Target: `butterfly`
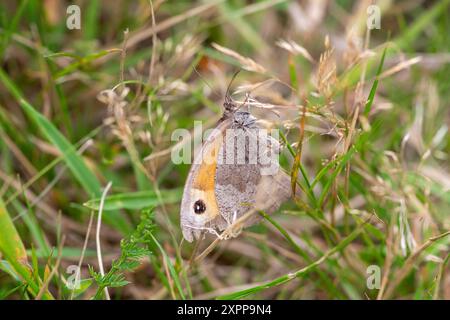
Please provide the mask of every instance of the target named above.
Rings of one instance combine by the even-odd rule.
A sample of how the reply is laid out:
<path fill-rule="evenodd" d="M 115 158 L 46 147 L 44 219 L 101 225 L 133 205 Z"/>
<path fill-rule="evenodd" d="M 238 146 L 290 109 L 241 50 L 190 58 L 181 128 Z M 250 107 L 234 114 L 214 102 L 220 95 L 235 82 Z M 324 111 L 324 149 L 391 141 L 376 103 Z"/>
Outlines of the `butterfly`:
<path fill-rule="evenodd" d="M 181 204 L 180 221 L 182 232 L 185 239 L 190 242 L 196 239 L 201 239 L 206 232 L 218 234 L 235 221 L 252 209 L 259 210 L 271 213 L 277 210 L 281 204 L 291 196 L 290 177 L 278 166 L 278 156 L 280 147 L 277 140 L 267 134 L 265 130 L 258 125 L 257 120 L 249 111 L 244 111 L 245 103 L 238 105 L 231 97 L 229 93 L 232 80 L 227 89 L 223 106 L 223 114 L 216 127 L 203 143 L 200 150 L 195 155 L 185 185 Z M 256 213 L 246 220 L 243 228 L 256 224 L 262 217 Z"/>

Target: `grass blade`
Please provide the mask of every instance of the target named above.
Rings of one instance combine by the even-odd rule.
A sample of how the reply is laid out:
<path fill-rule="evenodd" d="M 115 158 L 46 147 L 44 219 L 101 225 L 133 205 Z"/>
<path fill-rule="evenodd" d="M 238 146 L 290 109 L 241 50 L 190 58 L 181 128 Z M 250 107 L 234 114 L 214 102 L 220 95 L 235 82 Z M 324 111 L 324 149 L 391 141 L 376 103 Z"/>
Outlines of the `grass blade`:
<path fill-rule="evenodd" d="M 371 107 L 373 103 L 375 95 L 378 85 L 379 79 L 378 79 L 381 73 L 385 58 L 387 50 L 387 47 L 385 47 L 379 64 L 378 67 L 376 77 L 370 91 L 367 103 L 366 104 L 364 110 L 364 116 L 366 116 L 367 117 L 371 109 Z"/>
<path fill-rule="evenodd" d="M 73 145 L 68 141 L 65 138 L 53 124 L 41 114 L 33 108 L 30 103 L 25 100 L 19 90 L 6 74 L 3 69 L 0 69 L 0 79 L 10 92 L 17 100 L 22 108 L 32 121 L 39 127 L 42 132 L 51 143 L 58 148 L 60 152 L 64 154 L 64 159 L 70 169 L 76 178 L 86 191 L 91 195 L 100 195 L 101 191 L 101 186 L 95 175 L 89 170 L 84 161 L 77 153 Z"/>
<path fill-rule="evenodd" d="M 40 113 L 27 101 L 25 99 L 19 90 L 4 71 L 3 69 L 0 69 L 0 79 L 6 87 L 19 103 L 22 108 L 27 115 L 40 129 L 45 136 L 62 154 L 65 162 L 77 180 L 82 186 L 85 191 L 91 196 L 101 196 L 101 186 L 94 173 L 88 168 L 83 159 L 76 151 L 75 147 L 67 140 L 53 124 Z M 125 219 L 117 213 L 113 215 L 105 216 L 105 221 L 111 224 L 118 226 L 122 232 L 128 232 L 127 223 Z"/>
<path fill-rule="evenodd" d="M 319 265 L 329 258 L 329 257 L 345 248 L 348 245 L 358 236 L 363 229 L 365 223 L 364 223 L 353 231 L 350 235 L 345 238 L 337 245 L 328 251 L 320 258 L 314 262 L 303 268 L 295 272 L 284 275 L 273 280 L 269 281 L 264 284 L 230 294 L 217 297 L 217 299 L 224 300 L 237 299 L 241 299 L 264 290 L 272 287 L 277 286 L 290 281 L 300 276 L 303 276 L 313 270 Z"/>
<path fill-rule="evenodd" d="M 39 285 L 35 281 L 33 277 L 33 272 L 28 264 L 27 253 L 21 238 L 16 229 L 5 207 L 2 199 L 0 197 L 0 251 L 4 257 L 8 262 L 15 272 L 28 286 L 28 289 L 34 296 L 38 294 L 39 290 Z M 52 299 L 50 292 L 45 292 L 42 297 L 44 299 Z"/>
<path fill-rule="evenodd" d="M 156 192 L 152 191 L 142 191 L 130 193 L 124 193 L 112 195 L 105 198 L 104 209 L 105 211 L 122 209 L 138 210 L 163 204 L 178 203 L 181 199 L 182 193 L 182 189 L 177 189 L 173 190 L 161 190 L 162 201 L 159 200 Z M 99 210 L 100 200 L 101 199 L 98 198 L 87 201 L 84 205 L 92 210 Z"/>
<path fill-rule="evenodd" d="M 410 47 L 424 29 L 428 27 L 432 22 L 440 13 L 445 11 L 448 6 L 450 2 L 449 0 L 444 0 L 439 2 L 438 2 L 432 7 L 425 11 L 421 16 L 416 19 L 414 19 L 412 24 L 407 28 L 405 33 L 400 36 L 395 42 L 399 48 L 404 49 Z"/>

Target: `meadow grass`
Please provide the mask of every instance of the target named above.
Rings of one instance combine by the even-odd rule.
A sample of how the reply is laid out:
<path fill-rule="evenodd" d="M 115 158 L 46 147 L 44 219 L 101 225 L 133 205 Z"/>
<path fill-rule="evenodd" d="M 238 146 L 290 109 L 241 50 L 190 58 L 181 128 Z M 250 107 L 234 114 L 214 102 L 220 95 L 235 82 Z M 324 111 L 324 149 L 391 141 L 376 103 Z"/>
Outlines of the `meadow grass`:
<path fill-rule="evenodd" d="M 68 1 L 25 0 L 0 4 L 0 299 L 450 299 L 449 247 L 450 213 L 449 113 L 450 93 L 450 1 L 426 1 L 413 6 L 406 1 L 380 2 L 381 28 L 370 30 L 366 27 L 368 1 L 291 1 L 287 0 L 129 1 L 81 1 L 81 30 L 69 30 L 66 25 Z M 209 234 L 203 241 L 191 244 L 183 240 L 179 224 L 180 202 L 189 164 L 174 165 L 170 156 L 195 140 L 171 141 L 172 131 L 182 127 L 193 133 L 194 120 L 201 120 L 205 129 L 213 127 L 220 117 L 225 89 L 236 70 L 241 70 L 232 86 L 235 100 L 244 101 L 246 92 L 251 96 L 251 109 L 267 127 L 278 128 L 283 149 L 280 163 L 292 178 L 292 188 L 301 191 L 272 216 L 260 211 L 262 223 L 242 231 L 226 241 Z M 70 286 L 79 277 L 79 286 Z"/>

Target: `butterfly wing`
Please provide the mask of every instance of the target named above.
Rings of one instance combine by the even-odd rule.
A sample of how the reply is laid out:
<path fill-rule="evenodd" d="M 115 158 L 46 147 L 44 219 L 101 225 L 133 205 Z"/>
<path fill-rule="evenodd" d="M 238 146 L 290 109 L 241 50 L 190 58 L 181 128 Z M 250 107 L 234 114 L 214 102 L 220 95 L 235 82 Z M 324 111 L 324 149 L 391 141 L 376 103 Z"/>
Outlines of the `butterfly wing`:
<path fill-rule="evenodd" d="M 202 232 L 211 228 L 223 227 L 226 223 L 220 215 L 214 191 L 218 155 L 223 141 L 223 133 L 229 125 L 230 121 L 227 119 L 220 123 L 217 127 L 208 137 L 194 158 L 194 162 L 191 166 L 185 186 L 181 203 L 180 222 L 184 238 L 190 242 L 201 237 Z"/>
<path fill-rule="evenodd" d="M 290 195 L 290 178 L 278 167 L 278 163 L 268 162 L 263 159 L 266 153 L 278 152 L 277 142 L 273 141 L 269 146 L 260 143 L 265 139 L 270 139 L 254 124 L 254 118 L 247 112 L 237 112 L 229 118 L 225 118 L 209 136 L 196 156 L 192 165 L 186 182 L 181 206 L 180 221 L 184 238 L 190 242 L 201 237 L 204 231 L 223 230 L 231 223 L 253 208 L 270 213 L 278 209 L 281 203 L 288 199 Z M 245 227 L 254 224 L 260 219 L 260 215 L 255 215 L 246 222 Z"/>
<path fill-rule="evenodd" d="M 215 191 L 219 212 L 228 225 L 251 209 L 263 210 L 270 213 L 278 209 L 281 203 L 287 200 L 290 196 L 290 177 L 278 167 L 278 154 L 279 148 L 278 143 L 265 132 L 255 125 L 248 113 L 240 113 L 236 115 L 241 118 L 224 133 L 224 137 L 219 156 L 222 163 L 217 166 L 216 173 L 216 184 Z M 246 221 L 245 226 L 254 225 L 261 217 L 256 214 Z M 277 157 L 267 157 L 267 153 L 272 153 Z"/>
<path fill-rule="evenodd" d="M 253 153 L 249 146 L 254 146 L 255 139 L 250 135 L 246 129 L 235 129 L 231 132 L 227 132 L 224 136 L 224 141 L 221 148 L 219 158 L 223 160 L 218 166 L 216 170 L 216 181 L 215 192 L 220 214 L 227 223 L 227 225 L 243 215 L 255 205 L 255 198 L 257 191 L 257 187 L 261 179 L 260 169 L 258 163 L 248 163 L 249 155 Z"/>

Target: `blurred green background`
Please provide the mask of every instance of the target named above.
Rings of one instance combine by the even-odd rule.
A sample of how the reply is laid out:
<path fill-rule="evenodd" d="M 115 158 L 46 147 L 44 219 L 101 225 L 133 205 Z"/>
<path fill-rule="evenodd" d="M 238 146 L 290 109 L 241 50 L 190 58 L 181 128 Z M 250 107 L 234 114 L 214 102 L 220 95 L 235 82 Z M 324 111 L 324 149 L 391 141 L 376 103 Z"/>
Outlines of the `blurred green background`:
<path fill-rule="evenodd" d="M 0 2 L 0 299 L 211 299 L 215 298 L 290 299 L 450 299 L 450 275 L 448 271 L 450 211 L 449 120 L 450 89 L 450 1 L 290 1 L 286 0 L 174 1 L 99 1 L 28 0 Z M 242 101 L 246 91 L 264 107 L 253 110 L 267 125 L 281 129 L 284 148 L 281 165 L 296 179 L 303 196 L 287 203 L 277 212 L 233 239 L 219 241 L 212 235 L 196 245 L 183 242 L 179 226 L 179 204 L 189 165 L 174 165 L 169 156 L 178 143 L 170 138 L 176 128 L 194 129 L 194 119 L 203 121 L 204 128 L 212 127 L 220 117 L 225 90 L 235 70 L 243 69 L 233 84 L 234 98 Z M 97 224 L 102 192 L 110 181 L 112 185 L 105 200 L 98 234 Z M 69 29 L 67 23 L 76 23 L 78 11 L 66 10 L 75 3 L 80 10 L 80 29 Z M 367 29 L 368 22 L 380 12 L 380 29 Z M 81 282 L 75 281 L 79 266 Z"/>

